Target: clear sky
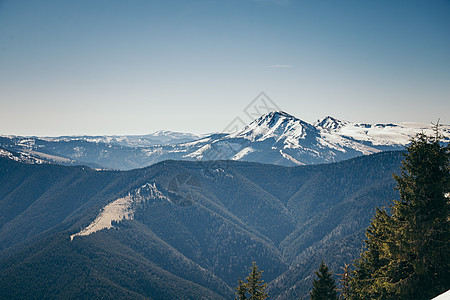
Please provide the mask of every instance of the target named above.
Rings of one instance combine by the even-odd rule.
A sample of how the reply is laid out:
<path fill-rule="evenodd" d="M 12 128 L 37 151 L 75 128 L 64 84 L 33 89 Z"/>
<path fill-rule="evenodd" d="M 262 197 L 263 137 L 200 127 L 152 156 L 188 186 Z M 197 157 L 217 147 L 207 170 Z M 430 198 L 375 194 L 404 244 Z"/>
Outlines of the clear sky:
<path fill-rule="evenodd" d="M 360 1 L 290 0 L 210 0 L 188 1 L 156 0 L 62 0 L 48 1 L 0 0 L 0 134 L 52 136 L 82 134 L 145 134 L 161 129 L 202 133 L 223 130 L 263 90 L 280 108 L 310 123 L 327 115 L 350 121 L 375 123 L 409 121 L 450 123 L 450 0 Z"/>

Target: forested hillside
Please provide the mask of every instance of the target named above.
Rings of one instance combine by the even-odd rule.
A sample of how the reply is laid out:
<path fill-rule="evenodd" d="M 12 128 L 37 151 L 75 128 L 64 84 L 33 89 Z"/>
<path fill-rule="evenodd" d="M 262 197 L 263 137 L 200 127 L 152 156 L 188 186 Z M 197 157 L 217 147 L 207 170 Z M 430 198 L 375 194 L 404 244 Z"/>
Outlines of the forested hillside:
<path fill-rule="evenodd" d="M 231 298 L 239 277 L 244 278 L 254 260 L 263 271 L 263 279 L 269 283 L 268 292 L 272 299 L 289 299 L 307 295 L 311 288 L 312 275 L 323 258 L 333 271 L 354 260 L 361 250 L 363 233 L 375 211 L 375 206 L 382 206 L 398 196 L 394 189 L 393 172 L 398 172 L 402 157 L 400 152 L 386 152 L 332 164 L 295 167 L 289 167 L 230 161 L 209 162 L 165 161 L 147 168 L 124 172 L 96 171 L 86 167 L 67 167 L 52 165 L 28 165 L 0 158 L 0 205 L 4 208 L 1 212 L 0 253 L 0 297 L 103 297 L 172 299 L 184 295 L 188 298 Z M 128 208 L 126 220 L 113 221 L 111 229 L 103 229 L 87 235 L 76 236 L 92 223 L 107 204 L 136 195 L 141 195 Z M 154 194 L 142 195 L 142 186 L 151 186 Z"/>

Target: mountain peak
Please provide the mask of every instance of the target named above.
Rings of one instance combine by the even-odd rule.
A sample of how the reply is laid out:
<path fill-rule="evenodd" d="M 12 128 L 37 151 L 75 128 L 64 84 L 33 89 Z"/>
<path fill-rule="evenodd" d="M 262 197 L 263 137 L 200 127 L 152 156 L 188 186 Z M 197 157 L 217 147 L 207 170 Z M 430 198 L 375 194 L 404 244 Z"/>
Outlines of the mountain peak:
<path fill-rule="evenodd" d="M 282 116 L 295 118 L 294 116 L 284 111 L 280 111 L 282 110 L 278 111 L 271 111 L 263 115 L 262 117 L 267 116 Z"/>
<path fill-rule="evenodd" d="M 317 131 L 312 125 L 301 120 L 283 111 L 270 111 L 253 121 L 243 129 L 235 134 L 231 137 L 242 137 L 254 141 L 262 141 L 268 138 L 275 138 L 277 141 L 286 139 L 293 140 L 303 139 L 307 134 L 307 132 Z"/>
<path fill-rule="evenodd" d="M 283 122 L 289 120 L 301 121 L 294 116 L 290 114 L 283 111 L 271 111 L 267 113 L 258 118 L 250 124 L 255 123 L 260 125 L 265 124 L 270 127 L 276 124 L 277 124 L 280 119 L 283 119 Z"/>
<path fill-rule="evenodd" d="M 342 128 L 347 122 L 339 120 L 331 116 L 327 116 L 327 117 L 318 120 L 314 125 L 317 127 L 324 128 L 322 129 L 334 130 Z"/>

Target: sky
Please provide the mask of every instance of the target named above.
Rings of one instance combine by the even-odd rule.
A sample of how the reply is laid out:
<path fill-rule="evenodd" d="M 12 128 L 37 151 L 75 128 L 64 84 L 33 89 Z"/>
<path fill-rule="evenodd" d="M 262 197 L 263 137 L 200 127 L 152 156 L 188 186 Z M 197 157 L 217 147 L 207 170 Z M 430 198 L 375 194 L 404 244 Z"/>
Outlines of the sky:
<path fill-rule="evenodd" d="M 247 123 L 252 119 L 243 111 L 263 91 L 281 109 L 303 120 L 311 123 L 328 115 L 344 120 L 368 123 L 417 122 L 450 124 L 450 0 L 423 1 L 411 0 L 368 1 L 284 0 L 204 0 L 194 1 L 154 0 L 54 0 L 0 0 L 0 134 L 50 136 L 66 135 L 145 134 L 161 129 L 186 132 L 203 133 L 222 131 L 237 117 Z"/>

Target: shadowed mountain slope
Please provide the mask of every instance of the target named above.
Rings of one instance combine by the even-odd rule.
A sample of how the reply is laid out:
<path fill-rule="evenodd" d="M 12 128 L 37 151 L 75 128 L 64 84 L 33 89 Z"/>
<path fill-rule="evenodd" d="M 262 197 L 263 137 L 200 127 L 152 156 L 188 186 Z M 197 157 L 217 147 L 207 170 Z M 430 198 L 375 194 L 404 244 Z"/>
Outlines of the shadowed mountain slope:
<path fill-rule="evenodd" d="M 194 162 L 184 161 L 165 161 L 146 168 L 128 171 L 98 171 L 85 167 L 67 167 L 55 165 L 28 165 L 0 157 L 0 203 L 1 207 L 0 256 L 0 297 L 86 297 L 90 296 L 132 298 L 142 297 L 160 299 L 178 298 L 182 295 L 191 299 L 231 298 L 238 278 L 247 276 L 252 260 L 264 271 L 263 279 L 269 283 L 271 298 L 290 299 L 308 294 L 310 286 L 310 276 L 317 266 L 316 262 L 324 258 L 330 266 L 337 269 L 350 261 L 359 253 L 363 229 L 367 227 L 376 207 L 396 197 L 392 173 L 397 171 L 402 157 L 400 152 L 385 152 L 332 164 L 290 167 L 235 161 Z"/>

